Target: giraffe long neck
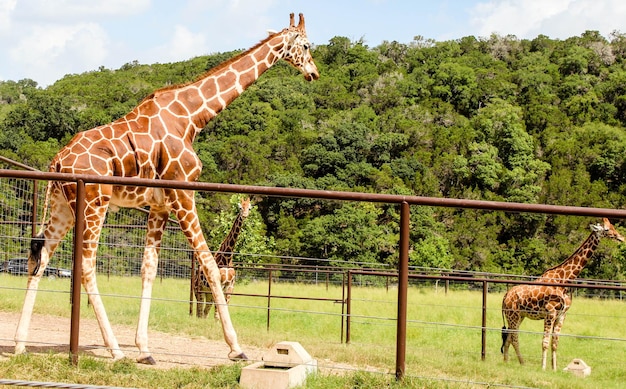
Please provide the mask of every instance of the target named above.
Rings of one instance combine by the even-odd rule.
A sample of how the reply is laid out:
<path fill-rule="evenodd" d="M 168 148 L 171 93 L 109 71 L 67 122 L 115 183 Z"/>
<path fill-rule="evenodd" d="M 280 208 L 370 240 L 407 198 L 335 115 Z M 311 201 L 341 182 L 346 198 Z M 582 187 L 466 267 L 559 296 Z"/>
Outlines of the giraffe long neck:
<path fill-rule="evenodd" d="M 231 229 L 226 237 L 222 242 L 215 257 L 217 263 L 219 267 L 232 267 L 233 249 L 241 232 L 243 222 L 244 218 L 243 212 L 239 212 L 233 223 Z"/>
<path fill-rule="evenodd" d="M 592 232 L 588 238 L 583 243 L 570 257 L 560 264 L 544 272 L 539 280 L 572 280 L 576 278 L 584 268 L 595 250 L 599 246 L 600 237 L 597 232 Z"/>
<path fill-rule="evenodd" d="M 225 108 L 259 78 L 266 71 L 284 56 L 285 37 L 284 31 L 270 36 L 255 46 L 227 61 L 211 69 L 196 81 L 191 83 L 159 89 L 143 101 L 137 108 L 139 115 L 149 115 L 154 105 L 166 109 L 170 112 L 169 116 L 180 122 L 179 127 L 186 135 L 192 139 L 202 130 L 209 121 Z M 189 121 L 187 125 L 182 125 L 185 119 Z"/>

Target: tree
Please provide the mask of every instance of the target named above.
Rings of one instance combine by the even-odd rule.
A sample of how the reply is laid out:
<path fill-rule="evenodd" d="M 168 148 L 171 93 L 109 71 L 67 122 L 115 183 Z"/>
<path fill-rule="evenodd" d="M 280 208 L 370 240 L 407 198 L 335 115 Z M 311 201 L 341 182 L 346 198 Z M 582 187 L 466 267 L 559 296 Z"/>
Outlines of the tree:
<path fill-rule="evenodd" d="M 16 108 L 9 112 L 0 127 L 3 132 L 17 134 L 24 133 L 36 141 L 46 140 L 51 137 L 60 140 L 68 135 L 72 135 L 78 131 L 78 120 L 76 112 L 63 98 L 56 97 L 44 90 L 33 90 L 29 97 L 24 103 L 20 103 Z"/>

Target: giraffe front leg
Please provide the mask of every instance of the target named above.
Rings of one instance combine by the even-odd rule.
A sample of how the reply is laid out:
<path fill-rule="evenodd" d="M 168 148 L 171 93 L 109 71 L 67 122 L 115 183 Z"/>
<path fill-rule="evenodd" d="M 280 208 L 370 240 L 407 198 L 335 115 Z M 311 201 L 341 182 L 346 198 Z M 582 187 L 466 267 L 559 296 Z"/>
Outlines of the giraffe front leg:
<path fill-rule="evenodd" d="M 214 307 L 215 303 L 212 293 L 208 293 L 207 296 L 207 303 L 203 314 L 203 318 L 207 318 L 210 313 L 212 308 L 216 308 L 214 310 L 214 315 L 218 316 L 217 315 L 217 309 L 218 308 Z"/>
<path fill-rule="evenodd" d="M 248 359 L 242 351 L 237 342 L 237 337 L 231 321 L 230 316 L 222 288 L 220 275 L 218 266 L 210 253 L 206 250 L 207 259 L 201 260 L 201 268 L 205 273 L 211 290 L 212 302 L 215 312 L 221 323 L 225 339 L 231 348 L 231 352 L 229 354 L 229 358 L 233 360 Z"/>
<path fill-rule="evenodd" d="M 552 346 L 552 367 L 553 371 L 557 372 L 557 352 L 560 332 L 565 319 L 565 315 L 561 315 L 557 320 L 554 326 L 554 330 L 553 330 L 551 346 Z"/>
<path fill-rule="evenodd" d="M 93 309 L 98 322 L 106 349 L 111 353 L 113 360 L 118 360 L 122 359 L 126 356 L 121 350 L 114 334 L 100 295 L 97 285 L 95 271 L 88 269 L 87 275 L 83 276 L 83 286 L 88 296 L 89 301 Z M 83 268 L 83 274 L 85 274 L 85 268 Z M 84 262 L 82 266 L 86 266 Z"/>
<path fill-rule="evenodd" d="M 546 371 L 547 361 L 547 351 L 550 346 L 552 330 L 553 330 L 553 321 L 550 317 L 546 317 L 544 324 L 544 333 L 542 343 L 542 369 Z"/>
<path fill-rule="evenodd" d="M 202 232 L 195 205 L 194 195 L 194 191 L 175 191 L 176 199 L 172 204 L 182 230 L 197 255 L 200 265 L 199 270 L 204 272 L 210 286 L 214 301 L 219 312 L 221 324 L 225 340 L 230 347 L 229 358 L 234 359 L 247 359 L 238 342 L 236 333 L 232 323 L 221 287 L 219 270 L 215 260 L 209 250 Z"/>

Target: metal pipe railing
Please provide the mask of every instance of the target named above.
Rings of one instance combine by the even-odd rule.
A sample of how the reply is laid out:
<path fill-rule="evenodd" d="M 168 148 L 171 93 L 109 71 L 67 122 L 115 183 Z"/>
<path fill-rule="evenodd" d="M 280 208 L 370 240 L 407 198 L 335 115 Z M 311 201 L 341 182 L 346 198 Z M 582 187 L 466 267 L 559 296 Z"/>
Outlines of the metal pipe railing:
<path fill-rule="evenodd" d="M 241 193 L 270 196 L 370 202 L 382 203 L 401 204 L 402 221 L 400 231 L 401 240 L 400 245 L 400 258 L 408 258 L 408 246 L 402 237 L 408 234 L 409 205 L 419 205 L 490 210 L 513 212 L 527 212 L 584 216 L 626 218 L 626 210 L 621 210 L 602 208 L 564 206 L 535 204 L 458 199 L 351 192 L 282 188 L 258 186 L 161 180 L 120 177 L 100 176 L 80 174 L 69 174 L 33 171 L 23 171 L 0 169 L 0 177 L 6 177 L 36 180 L 81 182 L 85 184 L 106 184 L 111 185 L 168 188 L 215 192 Z M 401 379 L 404 374 L 404 361 L 405 349 L 398 334 L 396 358 L 396 378 Z M 406 309 L 406 300 L 399 292 L 398 313 Z M 402 278 L 407 276 L 408 270 L 403 270 L 401 265 L 398 272 Z M 347 331 L 346 342 L 349 342 L 349 322 L 346 326 Z M 80 277 L 80 272 L 74 272 L 72 277 Z M 352 283 L 349 276 L 348 284 Z M 449 281 L 453 278 L 443 278 Z M 348 318 L 350 308 L 348 304 Z"/>

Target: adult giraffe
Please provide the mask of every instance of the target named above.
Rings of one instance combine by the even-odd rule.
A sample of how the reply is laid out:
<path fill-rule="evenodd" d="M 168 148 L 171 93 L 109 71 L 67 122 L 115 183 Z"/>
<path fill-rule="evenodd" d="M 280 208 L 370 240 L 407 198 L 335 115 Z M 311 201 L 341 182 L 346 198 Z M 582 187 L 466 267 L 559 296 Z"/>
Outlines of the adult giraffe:
<path fill-rule="evenodd" d="M 188 181 L 196 181 L 201 171 L 201 163 L 192 146 L 193 141 L 206 124 L 279 60 L 283 59 L 302 72 L 307 82 L 318 79 L 319 75 L 310 53 L 310 45 L 306 34 L 304 16 L 300 14 L 297 26 L 291 13 L 289 27 L 271 34 L 257 45 L 210 70 L 196 81 L 158 90 L 144 100 L 128 114 L 112 123 L 79 133 L 52 160 L 49 170 L 53 172 Z M 138 363 L 155 364 L 148 347 L 148 322 L 153 282 L 155 278 L 162 234 L 170 212 L 175 214 L 182 230 L 195 252 L 200 268 L 209 282 L 219 313 L 225 341 L 230 346 L 229 359 L 247 359 L 239 345 L 221 287 L 219 270 L 203 236 L 197 214 L 193 191 L 169 189 L 87 184 L 86 189 L 86 208 L 83 216 L 85 223 L 81 281 L 96 315 L 106 347 L 116 360 L 124 357 L 113 332 L 98 291 L 95 273 L 97 247 L 101 230 L 109 205 L 123 207 L 150 207 L 147 225 L 147 235 L 142 264 L 142 295 L 135 342 L 139 350 Z M 47 186 L 45 210 L 50 203 L 50 220 L 31 244 L 31 252 L 28 263 L 30 273 L 23 307 L 15 337 L 15 354 L 24 352 L 39 281 L 50 258 L 60 241 L 74 224 L 76 204 L 76 184 L 69 182 L 51 182 Z"/>
<path fill-rule="evenodd" d="M 569 282 L 577 278 L 598 246 L 601 238 L 608 238 L 623 242 L 624 238 L 614 227 L 607 218 L 603 218 L 603 223 L 590 226 L 592 231 L 590 235 L 573 254 L 560 264 L 545 271 L 535 282 L 552 283 L 556 285 L 544 285 L 520 284 L 508 290 L 503 299 L 502 306 L 502 314 L 508 325 L 503 327 L 502 332 L 503 343 L 501 349 L 504 356 L 504 362 L 508 361 L 508 346 L 513 345 L 520 364 L 524 363 L 519 347 L 518 330 L 525 317 L 534 320 L 544 320 L 544 334 L 542 344 L 542 369 L 546 369 L 548 348 L 551 344 L 552 367 L 555 372 L 557 368 L 557 351 L 559 334 L 572 301 L 567 289 L 557 285 Z"/>

